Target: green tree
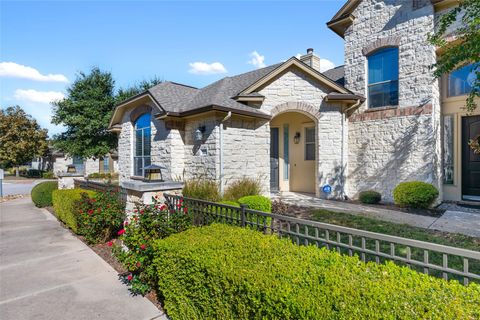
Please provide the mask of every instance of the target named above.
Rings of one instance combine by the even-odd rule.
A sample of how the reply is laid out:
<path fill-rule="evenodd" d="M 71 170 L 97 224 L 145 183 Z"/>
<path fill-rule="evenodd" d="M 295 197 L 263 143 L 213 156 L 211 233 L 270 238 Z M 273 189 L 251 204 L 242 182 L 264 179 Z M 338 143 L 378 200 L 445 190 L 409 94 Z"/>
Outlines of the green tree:
<path fill-rule="evenodd" d="M 115 82 L 110 72 L 101 71 L 98 67 L 95 67 L 87 74 L 80 71 L 75 81 L 67 90 L 67 98 L 53 103 L 54 111 L 52 122 L 58 125 L 65 125 L 66 131 L 54 137 L 54 146 L 71 156 L 76 156 L 84 158 L 99 158 L 107 154 L 117 146 L 117 139 L 116 135 L 108 131 L 108 126 L 115 104 L 114 86 Z"/>
<path fill-rule="evenodd" d="M 121 88 L 119 89 L 116 97 L 117 103 L 119 103 L 140 93 L 145 91 L 150 88 L 163 82 L 163 81 L 156 76 L 149 80 L 143 80 L 140 82 L 132 86 L 125 88 Z"/>
<path fill-rule="evenodd" d="M 433 66 L 435 69 L 434 73 L 437 78 L 456 70 L 467 64 L 472 64 L 472 70 L 476 76 L 473 81 L 472 86 L 472 90 L 467 98 L 465 107 L 468 113 L 473 112 L 476 108 L 476 98 L 480 97 L 480 0 L 461 0 L 458 6 L 454 8 L 442 15 L 438 22 L 436 33 L 429 36 L 429 41 L 441 49 L 442 53 L 437 57 L 437 61 Z M 458 28 L 452 31 L 449 28 L 453 26 L 457 21 L 461 22 Z"/>
<path fill-rule="evenodd" d="M 0 161 L 1 163 L 15 166 L 17 177 L 19 174 L 19 166 L 31 161 L 36 157 L 43 156 L 46 152 L 48 148 L 47 140 L 48 134 L 47 129 L 42 129 L 38 123 L 19 106 L 12 106 L 5 109 L 0 109 Z"/>

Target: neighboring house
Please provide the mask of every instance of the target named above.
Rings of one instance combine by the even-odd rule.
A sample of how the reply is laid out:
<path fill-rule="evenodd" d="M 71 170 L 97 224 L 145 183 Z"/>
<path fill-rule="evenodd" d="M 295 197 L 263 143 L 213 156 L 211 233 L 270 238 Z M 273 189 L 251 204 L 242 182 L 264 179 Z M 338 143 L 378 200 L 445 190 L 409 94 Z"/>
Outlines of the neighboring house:
<path fill-rule="evenodd" d="M 427 35 L 434 31 L 434 21 L 451 1 L 405 1 L 354 0 L 346 3 L 327 25 L 345 39 L 345 65 L 323 73 L 319 72 L 320 60 L 311 49 L 298 59 L 293 57 L 282 63 L 220 80 L 201 89 L 171 82 L 164 82 L 118 105 L 111 120 L 110 129 L 119 134 L 119 165 L 120 179 L 123 185 L 144 176 L 144 167 L 151 164 L 164 165 L 163 177 L 169 180 L 184 179 L 201 176 L 219 181 L 222 189 L 232 181 L 245 176 L 261 179 L 265 193 L 272 191 L 292 191 L 313 193 L 318 196 L 333 198 L 356 197 L 360 191 L 372 189 L 380 191 L 386 201 L 392 201 L 392 189 L 401 181 L 420 180 L 434 184 L 441 191 L 440 200 L 480 200 L 480 156 L 476 156 L 465 146 L 468 139 L 480 134 L 480 116 L 466 116 L 461 108 L 469 90 L 467 69 L 463 69 L 440 81 L 435 80 L 430 66 L 435 62 L 437 51 L 427 40 Z M 324 185 L 332 186 L 330 194 L 323 191 Z"/>
<path fill-rule="evenodd" d="M 53 171 L 56 176 L 67 171 L 68 165 L 74 165 L 77 173 L 82 174 L 86 176 L 93 173 L 114 173 L 118 172 L 118 155 L 115 153 L 111 153 L 107 156 L 99 159 L 94 159 L 90 158 L 85 160 L 78 157 L 69 157 L 62 153 L 57 151 L 52 153 L 53 163 Z"/>

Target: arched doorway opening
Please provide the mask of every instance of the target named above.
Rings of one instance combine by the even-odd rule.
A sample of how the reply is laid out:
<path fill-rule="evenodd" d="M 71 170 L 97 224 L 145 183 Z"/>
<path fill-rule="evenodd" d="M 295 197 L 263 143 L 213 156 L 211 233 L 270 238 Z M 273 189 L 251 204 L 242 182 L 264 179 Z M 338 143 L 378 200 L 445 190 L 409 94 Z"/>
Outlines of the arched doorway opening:
<path fill-rule="evenodd" d="M 272 192 L 280 192 L 285 191 L 311 193 L 315 194 L 317 189 L 316 182 L 317 163 L 318 159 L 317 140 L 317 122 L 314 116 L 302 110 L 285 110 L 275 115 L 270 123 L 270 187 Z"/>

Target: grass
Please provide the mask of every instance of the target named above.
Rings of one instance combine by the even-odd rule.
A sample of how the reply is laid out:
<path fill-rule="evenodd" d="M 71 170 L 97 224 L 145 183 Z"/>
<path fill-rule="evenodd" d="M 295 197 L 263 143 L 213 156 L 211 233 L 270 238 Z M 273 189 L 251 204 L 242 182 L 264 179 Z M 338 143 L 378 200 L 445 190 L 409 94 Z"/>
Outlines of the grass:
<path fill-rule="evenodd" d="M 480 251 L 480 238 L 473 237 L 455 233 L 451 233 L 425 229 L 403 224 L 398 224 L 356 215 L 334 212 L 326 210 L 313 210 L 310 219 L 321 222 L 359 229 L 374 232 L 396 236 L 434 243 L 467 249 L 475 251 Z M 462 261 L 459 257 L 449 256 L 448 266 L 461 271 L 463 267 Z M 439 265 L 442 263 L 442 257 L 439 253 L 430 252 L 430 262 Z M 412 259 L 423 261 L 423 250 L 416 249 L 412 249 Z M 480 261 L 470 261 L 470 271 L 479 274 L 480 272 Z M 400 246 L 396 246 L 397 256 L 406 256 L 406 247 Z M 389 243 L 380 242 L 380 251 L 389 253 L 390 247 Z M 367 241 L 367 247 L 373 249 L 375 245 L 373 241 Z M 354 239 L 354 244 L 359 245 L 361 239 Z M 439 275 L 439 272 L 432 272 L 432 274 Z M 370 256 L 370 260 L 374 259 Z"/>

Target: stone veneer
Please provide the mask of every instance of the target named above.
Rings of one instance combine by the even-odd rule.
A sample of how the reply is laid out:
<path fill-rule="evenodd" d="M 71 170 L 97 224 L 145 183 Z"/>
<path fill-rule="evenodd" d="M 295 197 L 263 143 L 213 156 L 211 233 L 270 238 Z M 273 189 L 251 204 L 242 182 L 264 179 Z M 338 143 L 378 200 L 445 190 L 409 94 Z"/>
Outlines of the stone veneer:
<path fill-rule="evenodd" d="M 392 190 L 399 182 L 411 180 L 422 180 L 433 184 L 441 191 L 441 155 L 439 84 L 435 79 L 430 67 L 436 60 L 435 48 L 427 42 L 427 35 L 433 31 L 435 15 L 433 7 L 428 1 L 415 7 L 411 1 L 375 0 L 363 0 L 353 12 L 355 19 L 345 33 L 345 86 L 352 91 L 367 96 L 367 55 L 375 50 L 385 46 L 399 46 L 399 108 L 379 110 L 367 110 L 368 99 L 355 114 L 349 117 L 348 132 L 348 149 L 347 194 L 353 198 L 362 190 L 374 189 L 381 192 L 384 200 L 392 202 Z"/>

